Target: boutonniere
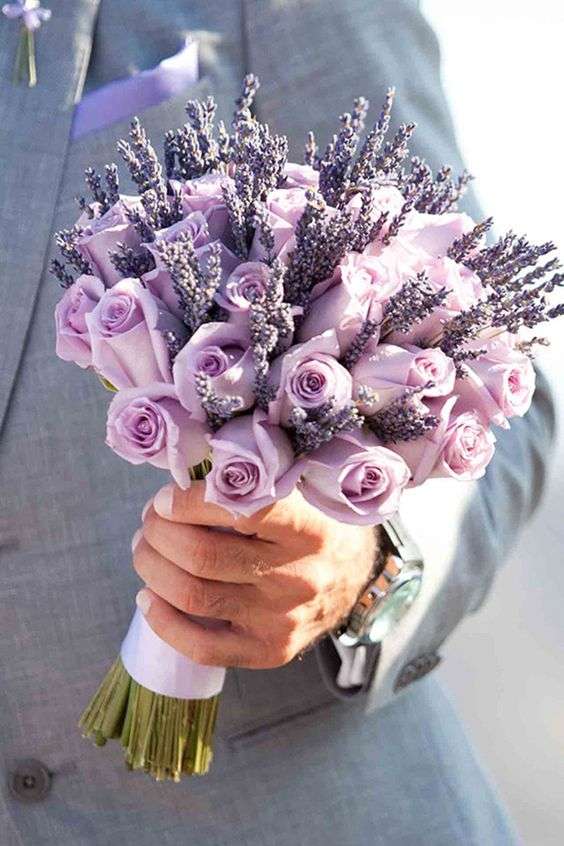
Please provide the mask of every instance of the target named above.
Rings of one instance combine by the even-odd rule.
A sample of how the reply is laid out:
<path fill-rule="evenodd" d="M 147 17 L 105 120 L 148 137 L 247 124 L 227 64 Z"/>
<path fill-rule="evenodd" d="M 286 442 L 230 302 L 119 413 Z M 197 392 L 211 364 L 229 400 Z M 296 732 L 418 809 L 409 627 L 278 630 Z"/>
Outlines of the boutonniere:
<path fill-rule="evenodd" d="M 14 78 L 17 83 L 26 79 L 29 87 L 35 86 L 37 82 L 35 47 L 35 31 L 39 29 L 42 23 L 50 19 L 52 11 L 41 7 L 40 0 L 18 0 L 18 2 L 5 4 L 2 8 L 3 15 L 11 19 L 20 19 L 20 36 L 17 51 L 14 72 Z"/>

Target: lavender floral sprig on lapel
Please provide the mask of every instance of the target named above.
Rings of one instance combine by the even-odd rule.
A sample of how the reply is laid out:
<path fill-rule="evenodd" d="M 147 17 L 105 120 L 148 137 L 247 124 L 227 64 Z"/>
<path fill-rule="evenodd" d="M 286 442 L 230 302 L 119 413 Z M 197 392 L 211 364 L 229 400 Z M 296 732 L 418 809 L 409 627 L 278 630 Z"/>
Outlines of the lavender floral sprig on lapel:
<path fill-rule="evenodd" d="M 34 87 L 37 83 L 37 73 L 35 49 L 35 32 L 41 27 L 42 23 L 49 20 L 51 16 L 51 10 L 41 7 L 40 0 L 19 0 L 19 2 L 3 4 L 2 13 L 8 18 L 20 21 L 20 34 L 16 56 L 14 78 L 16 82 L 20 82 L 27 78 L 28 87 Z"/>

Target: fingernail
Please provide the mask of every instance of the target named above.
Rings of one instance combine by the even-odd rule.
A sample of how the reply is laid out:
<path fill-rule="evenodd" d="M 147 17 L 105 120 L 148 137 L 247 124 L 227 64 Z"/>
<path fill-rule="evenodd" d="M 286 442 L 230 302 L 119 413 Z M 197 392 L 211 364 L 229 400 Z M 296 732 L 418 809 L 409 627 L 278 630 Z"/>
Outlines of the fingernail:
<path fill-rule="evenodd" d="M 132 539 L 131 546 L 132 553 L 134 553 L 136 548 L 138 545 L 142 537 L 142 530 L 140 529 L 135 532 L 135 533 Z"/>
<path fill-rule="evenodd" d="M 159 490 L 153 500 L 153 506 L 156 512 L 162 517 L 167 518 L 172 515 L 173 495 L 173 485 L 169 484 Z"/>
<path fill-rule="evenodd" d="M 141 589 L 138 593 L 136 597 L 136 604 L 143 614 L 146 615 L 150 608 L 152 600 L 149 591 L 145 589 Z"/>
<path fill-rule="evenodd" d="M 144 521 L 146 515 L 153 503 L 154 498 L 152 496 L 147 502 L 144 507 L 142 511 L 142 520 Z"/>

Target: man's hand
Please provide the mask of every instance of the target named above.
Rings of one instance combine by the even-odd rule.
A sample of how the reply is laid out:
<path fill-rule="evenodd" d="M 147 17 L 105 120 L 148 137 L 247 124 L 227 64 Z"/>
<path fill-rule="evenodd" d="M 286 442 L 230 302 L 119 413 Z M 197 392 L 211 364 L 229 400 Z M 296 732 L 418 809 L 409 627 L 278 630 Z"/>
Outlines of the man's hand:
<path fill-rule="evenodd" d="M 144 514 L 143 529 L 134 537 L 134 567 L 147 586 L 138 596 L 138 603 L 153 631 L 177 650 L 200 664 L 254 668 L 273 668 L 286 663 L 346 617 L 370 575 L 377 551 L 377 536 L 372 528 L 342 525 L 309 505 L 297 491 L 250 518 L 234 518 L 221 507 L 204 502 L 204 482 L 197 482 L 186 492 L 172 485 L 162 488 Z M 199 617 L 228 621 L 223 627 L 205 628 L 194 620 Z"/>

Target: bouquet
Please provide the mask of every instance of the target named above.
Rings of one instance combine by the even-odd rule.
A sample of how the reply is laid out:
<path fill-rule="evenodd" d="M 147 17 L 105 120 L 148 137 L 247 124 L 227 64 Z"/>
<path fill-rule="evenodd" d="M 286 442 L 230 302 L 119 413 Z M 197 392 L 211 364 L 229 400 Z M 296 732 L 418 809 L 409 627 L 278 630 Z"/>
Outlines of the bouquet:
<path fill-rule="evenodd" d="M 118 147 L 137 190 L 133 196 L 120 191 L 117 166 L 109 163 L 103 176 L 88 168 L 85 179 L 92 196 L 81 200 L 79 222 L 56 236 L 62 256 L 51 265 L 65 292 L 56 308 L 57 354 L 96 374 L 113 396 L 108 413 L 107 444 L 128 462 L 165 468 L 181 488 L 205 478 L 205 498 L 236 515 L 250 516 L 298 488 L 307 501 L 337 520 L 369 525 L 382 524 L 398 510 L 403 489 L 437 476 L 469 481 L 481 477 L 496 448 L 493 427 L 508 427 L 510 418 L 526 414 L 534 391 L 533 350 L 545 341 L 529 330 L 563 313 L 564 304 L 550 304 L 548 295 L 563 282 L 551 243 L 536 245 L 512 233 L 488 244 L 491 218 L 477 223 L 456 208 L 471 176 L 454 177 L 447 166 L 434 175 L 423 159 L 409 157 L 408 143 L 415 124 L 404 124 L 388 139 L 393 93 L 390 89 L 376 123 L 364 133 L 368 101 L 359 97 L 322 153 L 312 132 L 306 140 L 303 165 L 287 161 L 287 140 L 253 117 L 252 105 L 259 81 L 250 74 L 236 105 L 231 128 L 215 123 L 215 100 L 187 102 L 188 123 L 164 136 L 164 168 L 137 118 Z M 81 717 L 82 732 L 100 745 L 119 737 L 128 766 L 167 780 L 208 771 L 213 731 L 225 670 L 197 665 L 159 639 L 137 610 L 119 656 Z"/>

